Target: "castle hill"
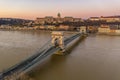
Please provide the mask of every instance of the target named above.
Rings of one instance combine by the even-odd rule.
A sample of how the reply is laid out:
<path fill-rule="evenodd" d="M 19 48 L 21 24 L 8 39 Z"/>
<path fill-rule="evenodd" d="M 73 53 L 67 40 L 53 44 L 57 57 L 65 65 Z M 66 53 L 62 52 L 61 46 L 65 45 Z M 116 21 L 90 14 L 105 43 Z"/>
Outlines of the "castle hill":
<path fill-rule="evenodd" d="M 62 17 L 60 13 L 59 14 L 58 12 L 57 17 L 49 16 L 47 16 L 43 18 L 39 18 L 39 17 L 34 20 L 19 19 L 13 18 L 0 18 L 0 30 L 37 30 L 52 31 L 56 31 L 54 30 L 61 31 L 78 31 L 81 26 L 87 27 L 86 28 L 87 32 L 92 33 L 96 33 L 96 32 L 108 34 L 112 34 L 117 33 L 115 34 L 120 34 L 120 30 L 119 32 L 120 26 L 120 16 L 106 16 L 102 17 L 104 16 L 98 17 L 91 17 L 87 19 L 77 18 L 71 17 L 73 16 L 68 16 Z"/>

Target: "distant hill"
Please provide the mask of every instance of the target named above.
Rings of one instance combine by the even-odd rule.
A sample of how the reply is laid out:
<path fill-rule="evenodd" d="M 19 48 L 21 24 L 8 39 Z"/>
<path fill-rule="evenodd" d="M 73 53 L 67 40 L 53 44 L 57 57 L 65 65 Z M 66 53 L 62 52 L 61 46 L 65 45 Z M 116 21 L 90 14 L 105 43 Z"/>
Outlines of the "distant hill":
<path fill-rule="evenodd" d="M 0 25 L 17 25 L 17 26 L 21 25 L 25 25 L 27 23 L 31 22 L 32 20 L 21 19 L 15 18 L 0 18 Z"/>

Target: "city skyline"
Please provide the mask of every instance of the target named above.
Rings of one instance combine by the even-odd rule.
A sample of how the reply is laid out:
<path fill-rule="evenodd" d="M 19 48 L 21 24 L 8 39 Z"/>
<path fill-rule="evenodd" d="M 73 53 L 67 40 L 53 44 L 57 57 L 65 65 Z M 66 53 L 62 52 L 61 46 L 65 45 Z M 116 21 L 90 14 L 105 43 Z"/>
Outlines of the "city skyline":
<path fill-rule="evenodd" d="M 0 3 L 1 7 L 0 8 L 0 13 L 1 13 L 0 17 L 6 17 L 19 18 L 32 19 L 36 19 L 34 18 L 39 17 L 50 16 L 57 17 L 57 13 L 60 12 L 62 17 L 69 16 L 84 18 L 92 17 L 96 16 L 100 17 L 98 16 L 104 16 L 119 15 L 120 13 L 120 8 L 119 10 L 120 4 L 119 6 L 120 1 L 118 0 L 83 0 L 85 1 L 81 0 L 54 0 L 56 1 L 48 0 L 1 0 Z"/>

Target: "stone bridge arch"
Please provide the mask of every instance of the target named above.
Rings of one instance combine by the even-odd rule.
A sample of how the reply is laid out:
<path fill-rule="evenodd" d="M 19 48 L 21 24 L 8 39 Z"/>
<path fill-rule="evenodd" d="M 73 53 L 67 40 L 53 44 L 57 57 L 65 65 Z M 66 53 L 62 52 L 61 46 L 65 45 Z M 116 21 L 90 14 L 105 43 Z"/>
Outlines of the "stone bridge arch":
<path fill-rule="evenodd" d="M 52 41 L 51 41 L 53 46 L 60 47 L 63 51 L 65 47 L 64 46 L 64 32 L 60 31 L 53 31 L 52 34 Z"/>

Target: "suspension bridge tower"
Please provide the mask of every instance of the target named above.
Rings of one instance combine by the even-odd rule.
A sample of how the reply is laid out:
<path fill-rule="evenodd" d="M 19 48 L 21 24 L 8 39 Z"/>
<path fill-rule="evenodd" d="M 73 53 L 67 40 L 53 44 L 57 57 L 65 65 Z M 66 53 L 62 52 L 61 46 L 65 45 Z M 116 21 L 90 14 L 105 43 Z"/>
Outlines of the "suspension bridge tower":
<path fill-rule="evenodd" d="M 86 26 L 81 26 L 80 29 L 80 33 L 85 34 L 87 33 L 87 29 Z"/>
<path fill-rule="evenodd" d="M 58 47 L 60 47 L 62 52 L 65 52 L 64 37 L 64 32 L 60 31 L 53 31 L 52 34 L 52 41 L 51 41 L 53 46 Z"/>

